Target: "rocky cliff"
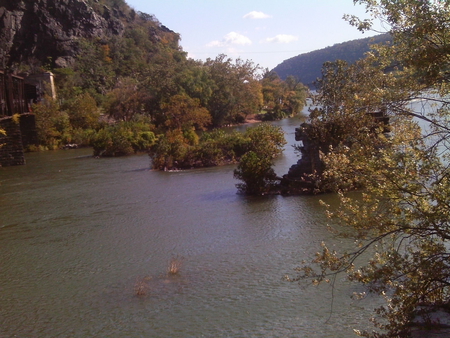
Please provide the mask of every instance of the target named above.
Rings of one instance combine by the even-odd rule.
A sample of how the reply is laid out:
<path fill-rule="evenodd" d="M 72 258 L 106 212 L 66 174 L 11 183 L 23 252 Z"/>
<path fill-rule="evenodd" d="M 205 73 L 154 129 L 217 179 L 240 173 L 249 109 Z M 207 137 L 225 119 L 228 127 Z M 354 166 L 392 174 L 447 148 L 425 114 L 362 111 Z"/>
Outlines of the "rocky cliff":
<path fill-rule="evenodd" d="M 124 29 L 122 22 L 117 17 L 117 13 L 107 10 L 104 17 L 98 15 L 84 0 L 36 0 L 14 1 L 2 0 L 0 10 L 0 48 L 3 52 L 0 61 L 9 67 L 13 62 L 18 63 L 35 61 L 45 62 L 51 58 L 57 66 L 65 66 L 73 62 L 73 58 L 76 53 L 76 39 L 80 37 L 102 37 L 112 34 L 121 34 Z"/>
<path fill-rule="evenodd" d="M 97 39 L 107 39 L 113 36 L 122 36 L 128 24 L 133 22 L 140 17 L 122 0 L 117 1 L 103 0 L 0 0 L 0 67 L 12 67 L 23 64 L 39 66 L 46 65 L 63 68 L 72 66 L 78 53 L 77 42 L 80 38 Z M 164 26 L 160 26 L 162 30 L 167 30 Z"/>

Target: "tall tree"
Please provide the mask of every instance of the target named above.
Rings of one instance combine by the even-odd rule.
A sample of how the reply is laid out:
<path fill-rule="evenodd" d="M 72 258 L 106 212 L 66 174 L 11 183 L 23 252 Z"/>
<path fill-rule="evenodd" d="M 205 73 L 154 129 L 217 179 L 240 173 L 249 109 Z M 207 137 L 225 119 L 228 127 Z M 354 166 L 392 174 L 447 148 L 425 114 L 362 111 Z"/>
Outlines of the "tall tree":
<path fill-rule="evenodd" d="M 376 46 L 365 59 L 352 66 L 344 64 L 326 65 L 321 83 L 320 104 L 324 107 L 311 115 L 311 122 L 327 136 L 340 135 L 334 138 L 333 148 L 323 158 L 326 165 L 325 178 L 340 183 L 332 185 L 340 195 L 340 205 L 335 208 L 328 206 L 328 215 L 342 225 L 345 235 L 356 239 L 357 246 L 351 251 L 344 253 L 332 252 L 325 244 L 312 266 L 304 266 L 300 277 L 315 276 L 316 281 L 323 281 L 331 274 L 346 272 L 352 280 L 364 283 L 369 290 L 385 297 L 387 304 L 379 308 L 375 322 L 380 332 L 356 332 L 365 337 L 408 337 L 412 331 L 412 322 L 421 321 L 431 326 L 439 326 L 429 315 L 439 307 L 447 307 L 450 303 L 450 255 L 449 249 L 450 230 L 450 187 L 448 163 L 450 154 L 447 141 L 450 135 L 448 71 L 449 67 L 450 5 L 447 1 L 413 1 L 361 0 L 356 2 L 365 5 L 368 12 L 391 27 L 392 45 Z M 373 138 L 375 126 L 365 127 L 358 122 L 359 117 L 366 123 L 363 117 L 381 111 L 390 115 L 390 136 L 385 138 L 380 127 Z M 371 22 L 349 17 L 350 22 L 362 30 L 371 28 Z M 348 194 L 347 190 L 353 186 L 354 179 L 365 188 L 361 194 Z M 339 125 L 344 134 L 332 133 L 327 127 L 331 121 Z M 366 263 L 357 263 L 363 253 L 371 255 Z"/>
<path fill-rule="evenodd" d="M 285 81 L 281 80 L 275 72 L 266 71 L 261 81 L 263 100 L 263 107 L 267 112 L 267 119 L 279 119 L 293 116 L 300 112 L 305 105 L 308 89 L 293 76 L 288 76 Z"/>
<path fill-rule="evenodd" d="M 145 92 L 138 87 L 138 83 L 133 79 L 129 78 L 122 78 L 117 81 L 116 87 L 108 93 L 105 105 L 106 112 L 113 118 L 119 121 L 129 121 L 136 115 L 142 112 L 146 96 Z"/>
<path fill-rule="evenodd" d="M 171 97 L 168 103 L 163 105 L 163 110 L 166 117 L 166 126 L 171 130 L 178 129 L 184 131 L 192 129 L 205 130 L 212 120 L 206 108 L 200 106 L 200 100 L 188 97 L 190 96 L 178 94 Z"/>
<path fill-rule="evenodd" d="M 254 82 L 257 78 L 257 71 L 259 67 L 255 65 L 250 61 L 243 61 L 239 58 L 233 63 L 231 59 L 222 54 L 213 60 L 208 59 L 205 64 L 208 68 L 212 81 L 214 82 L 212 95 L 208 103 L 208 108 L 212 116 L 213 126 L 222 126 L 228 124 L 243 122 L 247 114 L 258 112 L 262 104 L 262 97 L 255 90 L 258 85 Z"/>

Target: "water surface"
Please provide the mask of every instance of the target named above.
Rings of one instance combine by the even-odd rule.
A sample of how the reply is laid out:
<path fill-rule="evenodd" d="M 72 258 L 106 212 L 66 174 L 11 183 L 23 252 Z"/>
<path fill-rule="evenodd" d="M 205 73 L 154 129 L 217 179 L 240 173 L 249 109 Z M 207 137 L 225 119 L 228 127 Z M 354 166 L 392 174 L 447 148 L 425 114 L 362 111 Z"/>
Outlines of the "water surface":
<path fill-rule="evenodd" d="M 364 307 L 370 307 L 370 301 L 356 302 L 349 297 L 358 288 L 338 278 L 333 301 L 330 287 L 301 286 L 283 280 L 284 274 L 295 275 L 293 269 L 319 249 L 323 240 L 331 241 L 338 248 L 347 245 L 328 233 L 319 198 L 334 199 L 328 196 L 246 198 L 237 194 L 233 177 L 234 166 L 229 166 L 171 173 L 150 170 L 150 161 L 147 155 L 95 160 L 90 149 L 27 154 L 27 166 L 0 168 L 0 337 L 286 337 L 353 337 L 352 329 L 365 327 L 370 314 Z M 276 172 L 281 175 L 297 160 L 292 147 L 288 144 L 285 154 L 277 162 Z M 179 275 L 167 276 L 168 261 L 173 257 L 184 258 Z M 298 119 L 278 122 L 286 130 L 289 143 L 294 143 L 294 129 L 299 123 Z M 136 296 L 135 286 L 140 283 L 146 284 L 146 296 Z"/>

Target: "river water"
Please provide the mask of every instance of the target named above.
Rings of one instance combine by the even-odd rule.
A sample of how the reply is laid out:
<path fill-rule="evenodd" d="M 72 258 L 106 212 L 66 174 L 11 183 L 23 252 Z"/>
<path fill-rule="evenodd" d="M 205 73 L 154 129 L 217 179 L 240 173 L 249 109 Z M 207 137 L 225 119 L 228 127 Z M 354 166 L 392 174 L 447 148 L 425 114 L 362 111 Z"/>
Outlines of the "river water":
<path fill-rule="evenodd" d="M 283 275 L 295 276 L 293 269 L 320 249 L 320 243 L 325 240 L 340 248 L 347 244 L 340 239 L 333 238 L 326 228 L 326 220 L 318 199 L 334 200 L 332 195 L 315 196 L 251 198 L 237 195 L 233 175 L 234 165 L 173 173 L 150 170 L 150 159 L 145 155 L 117 158 L 93 159 L 91 148 L 27 154 L 25 166 L 0 168 L 0 337 L 118 337 L 352 337 L 354 328 L 367 328 L 373 300 L 355 301 L 350 297 L 359 287 L 338 278 L 334 291 L 327 285 L 318 287 L 285 281 Z M 284 154 L 277 162 L 276 170 L 281 176 L 297 159 L 292 147 L 288 145 Z M 278 122 L 284 129 L 289 143 L 294 144 L 294 129 L 301 122 L 297 118 Z M 182 263 L 179 274 L 167 275 L 168 262 L 175 257 Z M 141 287 L 142 296 L 136 295 L 136 287 Z"/>

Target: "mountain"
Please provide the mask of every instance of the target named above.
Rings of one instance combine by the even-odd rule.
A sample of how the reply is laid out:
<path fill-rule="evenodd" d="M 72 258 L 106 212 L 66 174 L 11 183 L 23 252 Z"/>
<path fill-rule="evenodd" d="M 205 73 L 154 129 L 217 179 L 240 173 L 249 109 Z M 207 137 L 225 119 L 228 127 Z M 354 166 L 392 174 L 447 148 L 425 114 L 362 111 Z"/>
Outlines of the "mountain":
<path fill-rule="evenodd" d="M 14 71 L 34 71 L 34 68 L 45 67 L 51 69 L 73 67 L 78 57 L 84 53 L 83 47 L 87 41 L 111 48 L 113 39 L 116 44 L 121 39 L 127 38 L 143 27 L 147 30 L 143 43 L 157 45 L 163 40 L 175 42 L 173 48 L 178 49 L 179 35 L 171 31 L 162 25 L 152 16 L 144 13 L 136 12 L 128 6 L 124 0 L 0 0 L 0 68 L 8 68 Z"/>
<path fill-rule="evenodd" d="M 363 57 L 365 52 L 369 51 L 370 45 L 384 43 L 391 40 L 390 34 L 382 34 L 374 37 L 359 39 L 333 45 L 333 46 L 299 55 L 284 61 L 273 69 L 279 76 L 282 80 L 291 75 L 307 86 L 313 87 L 313 82 L 321 76 L 322 65 L 328 61 L 343 60 L 352 63 Z"/>

